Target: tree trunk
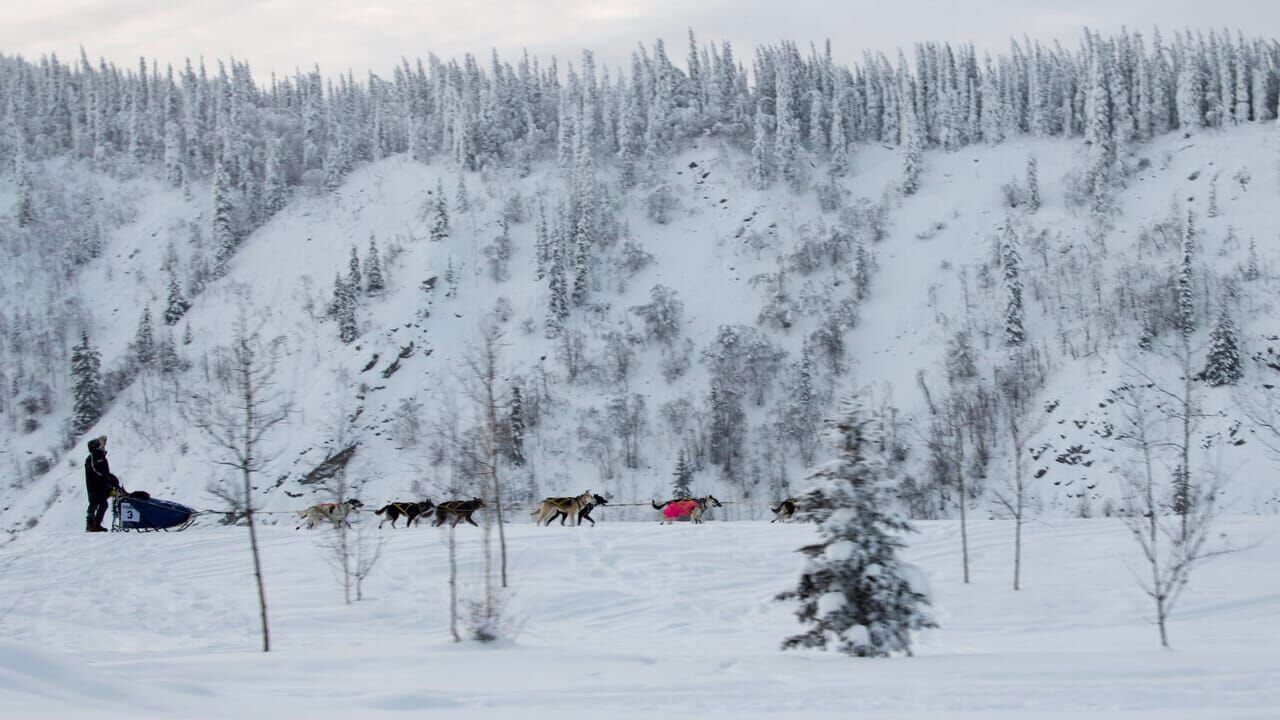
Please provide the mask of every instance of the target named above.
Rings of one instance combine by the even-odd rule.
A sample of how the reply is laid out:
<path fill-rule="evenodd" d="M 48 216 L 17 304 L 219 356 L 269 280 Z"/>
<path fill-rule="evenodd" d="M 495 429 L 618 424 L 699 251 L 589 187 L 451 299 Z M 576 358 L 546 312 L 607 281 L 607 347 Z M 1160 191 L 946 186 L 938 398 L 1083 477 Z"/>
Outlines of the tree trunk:
<path fill-rule="evenodd" d="M 458 629 L 457 596 L 457 573 L 455 528 L 450 526 L 448 540 L 450 615 L 450 630 L 455 643 L 462 641 Z"/>
<path fill-rule="evenodd" d="M 1015 498 L 1015 508 L 1014 512 L 1015 526 L 1015 546 L 1013 590 L 1020 591 L 1021 538 L 1021 527 L 1023 523 L 1023 516 L 1025 485 L 1022 470 L 1022 445 L 1020 431 L 1016 420 L 1011 420 L 1011 434 L 1014 441 L 1015 459 L 1015 476 L 1014 480 Z"/>
<path fill-rule="evenodd" d="M 963 576 L 963 583 L 970 584 L 969 559 L 967 540 L 967 520 L 966 515 L 967 495 L 965 482 L 963 438 L 959 426 L 955 429 L 956 441 L 956 468 L 959 492 L 960 527 L 961 533 Z"/>
<path fill-rule="evenodd" d="M 243 473 L 245 497 L 245 506 L 247 519 L 259 602 L 263 645 L 263 652 L 270 652 L 270 640 L 267 607 L 259 550 L 256 537 L 256 530 L 253 512 L 252 499 L 251 472 L 246 468 Z"/>

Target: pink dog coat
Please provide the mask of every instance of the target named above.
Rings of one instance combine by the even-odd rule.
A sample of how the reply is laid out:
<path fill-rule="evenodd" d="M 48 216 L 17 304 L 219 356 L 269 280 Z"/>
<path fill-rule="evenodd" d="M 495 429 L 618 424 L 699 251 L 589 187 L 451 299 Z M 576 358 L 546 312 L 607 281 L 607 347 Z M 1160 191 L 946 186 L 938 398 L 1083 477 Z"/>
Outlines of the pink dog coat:
<path fill-rule="evenodd" d="M 683 500 L 669 503 L 663 508 L 663 514 L 665 519 L 673 520 L 687 518 L 691 516 L 693 509 L 699 505 L 696 500 Z"/>

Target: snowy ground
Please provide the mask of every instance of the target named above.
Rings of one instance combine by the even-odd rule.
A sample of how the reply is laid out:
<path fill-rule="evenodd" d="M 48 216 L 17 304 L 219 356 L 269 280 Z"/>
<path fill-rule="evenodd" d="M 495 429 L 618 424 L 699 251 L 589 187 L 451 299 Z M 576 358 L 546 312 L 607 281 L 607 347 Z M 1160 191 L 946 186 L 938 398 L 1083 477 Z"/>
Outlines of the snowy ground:
<path fill-rule="evenodd" d="M 1280 588 L 1280 523 L 1274 518 L 1233 518 L 1220 525 L 1232 544 L 1257 546 L 1215 561 L 1198 572 L 1170 627 L 1173 651 L 1160 650 L 1148 602 L 1133 580 L 1137 556 L 1121 522 L 1101 519 L 1036 522 L 1027 528 L 1025 591 L 1010 591 L 1010 523 L 977 522 L 971 530 L 973 585 L 961 585 L 956 523 L 923 523 L 907 554 L 930 575 L 940 628 L 917 638 L 917 657 L 860 661 L 822 652 L 779 652 L 780 639 L 796 628 L 788 606 L 769 599 L 794 581 L 809 527 L 733 521 L 664 527 L 646 522 L 602 522 L 595 529 L 511 527 L 512 613 L 520 627 L 513 641 L 493 647 L 449 643 L 444 534 L 431 528 L 380 532 L 388 541 L 362 602 L 346 607 L 317 541 L 321 535 L 279 526 L 264 529 L 264 559 L 275 650 L 257 653 L 256 612 L 245 529 L 202 525 L 178 534 L 25 533 L 0 550 L 0 707 L 7 718 L 335 718 L 748 717 L 1005 718 L 1276 718 L 1280 704 Z M 477 595 L 480 529 L 458 529 L 466 595 Z"/>

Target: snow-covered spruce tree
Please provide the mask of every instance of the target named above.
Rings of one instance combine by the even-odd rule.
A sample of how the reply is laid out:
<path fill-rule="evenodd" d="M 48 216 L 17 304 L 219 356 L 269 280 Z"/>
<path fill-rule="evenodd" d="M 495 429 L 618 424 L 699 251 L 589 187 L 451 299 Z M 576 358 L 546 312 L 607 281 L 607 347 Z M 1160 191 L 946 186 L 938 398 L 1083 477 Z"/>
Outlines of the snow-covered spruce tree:
<path fill-rule="evenodd" d="M 325 308 L 326 316 L 333 319 L 337 319 L 339 314 L 344 290 L 343 289 L 344 284 L 340 273 L 335 272 L 335 278 L 332 293 L 330 299 Z"/>
<path fill-rule="evenodd" d="M 509 264 L 514 251 L 510 233 L 509 224 L 505 216 L 500 216 L 499 220 L 500 234 L 494 238 L 492 242 L 483 248 L 483 252 L 488 262 L 490 270 L 490 278 L 495 282 L 504 282 L 510 277 Z"/>
<path fill-rule="evenodd" d="M 224 163 L 220 159 L 216 165 L 214 175 L 212 236 L 215 252 L 214 276 L 219 277 L 225 275 L 228 263 L 235 252 L 239 241 L 234 215 L 234 209 L 231 196 L 233 191 L 231 179 Z"/>
<path fill-rule="evenodd" d="M 693 477 L 693 468 L 688 461 L 684 448 L 682 447 L 679 452 L 677 462 L 673 474 L 674 479 L 672 487 L 674 498 L 687 498 L 692 497 L 691 485 Z"/>
<path fill-rule="evenodd" d="M 1253 281 L 1258 280 L 1261 276 L 1260 262 L 1257 252 L 1256 240 L 1251 239 L 1247 264 L 1244 273 L 1244 279 L 1247 281 Z"/>
<path fill-rule="evenodd" d="M 1238 332 L 1227 305 L 1223 303 L 1214 327 L 1210 335 L 1210 345 L 1203 377 L 1210 386 L 1235 385 L 1243 376 Z"/>
<path fill-rule="evenodd" d="M 538 216 L 535 226 L 535 279 L 539 281 L 545 279 L 548 268 L 552 261 L 552 255 L 550 233 L 547 223 L 545 208 L 545 203 L 539 202 Z"/>
<path fill-rule="evenodd" d="M 184 296 L 176 274 L 171 272 L 169 281 L 167 301 L 163 318 L 166 325 L 173 326 L 182 318 L 190 307 L 190 303 Z"/>
<path fill-rule="evenodd" d="M 172 328 L 166 328 L 161 336 L 157 350 L 157 363 L 161 373 L 170 374 L 182 368 L 183 362 L 177 351 L 177 346 L 173 334 Z"/>
<path fill-rule="evenodd" d="M 165 122 L 164 127 L 164 139 L 163 162 L 166 180 L 172 187 L 179 187 L 183 185 L 184 177 L 178 123 L 172 119 Z"/>
<path fill-rule="evenodd" d="M 379 293 L 386 288 L 381 259 L 373 234 L 371 234 L 369 242 L 369 249 L 365 260 L 364 271 L 366 286 L 366 292 L 371 295 Z"/>
<path fill-rule="evenodd" d="M 522 392 L 519 384 L 513 384 L 509 409 L 509 423 L 510 441 L 508 451 L 509 460 L 513 466 L 520 467 L 525 465 L 524 444 L 525 423 Z"/>
<path fill-rule="evenodd" d="M 659 284 L 653 286 L 650 291 L 651 302 L 644 305 L 632 307 L 632 311 L 644 320 L 647 337 L 652 337 L 670 346 L 679 336 L 683 319 L 684 305 L 674 289 Z"/>
<path fill-rule="evenodd" d="M 149 307 L 144 307 L 135 335 L 135 339 L 131 346 L 134 360 L 138 367 L 143 368 L 152 367 L 155 363 L 157 356 L 157 348 L 154 333 L 154 326 Z"/>
<path fill-rule="evenodd" d="M 449 218 L 447 204 L 443 189 L 442 182 L 438 180 L 436 192 L 431 215 L 430 237 L 432 241 L 441 241 L 449 237 Z"/>
<path fill-rule="evenodd" d="M 358 337 L 359 333 L 356 317 L 356 288 L 348 282 L 339 281 L 339 286 L 337 294 L 337 310 L 336 315 L 339 327 L 339 339 L 345 344 L 351 343 Z"/>
<path fill-rule="evenodd" d="M 1207 217 L 1211 218 L 1216 218 L 1221 214 L 1218 202 L 1218 174 L 1216 174 L 1211 178 L 1208 195 Z"/>
<path fill-rule="evenodd" d="M 1193 216 L 1189 214 L 1187 230 L 1183 238 L 1182 255 L 1177 282 L 1178 320 L 1178 328 L 1184 338 L 1190 338 L 1195 328 L 1195 303 L 1193 258 L 1195 233 L 1194 232 Z"/>
<path fill-rule="evenodd" d="M 353 294 L 358 293 L 361 289 L 363 285 L 363 275 L 361 269 L 361 265 L 356 246 L 353 243 L 350 248 L 350 255 L 348 263 L 348 273 L 346 282 Z"/>
<path fill-rule="evenodd" d="M 102 389 L 101 366 L 100 354 L 90 343 L 86 332 L 82 332 L 81 342 L 72 348 L 71 369 L 73 389 L 73 406 L 72 429 L 78 436 L 92 427 L 101 416 L 104 404 Z"/>
<path fill-rule="evenodd" d="M 798 115 L 791 102 L 792 85 L 791 76 L 787 63 L 778 63 L 776 80 L 777 88 L 775 103 L 775 117 L 774 164 L 781 178 L 795 191 L 799 190 L 803 181 L 800 153 L 800 132 Z"/>
<path fill-rule="evenodd" d="M 458 179 L 455 197 L 455 212 L 460 216 L 464 215 L 469 212 L 470 208 L 469 196 L 467 190 L 464 176 L 460 171 Z"/>
<path fill-rule="evenodd" d="M 802 497 L 803 518 L 817 523 L 819 541 L 799 549 L 808 559 L 796 589 L 779 594 L 778 600 L 798 600 L 797 618 L 810 629 L 783 641 L 783 649 L 802 647 L 829 648 L 858 657 L 884 657 L 896 652 L 910 653 L 912 631 L 936 626 L 928 610 L 929 603 L 919 570 L 896 557 L 903 544 L 899 536 L 912 530 L 910 524 L 891 509 L 894 500 L 881 429 L 881 420 L 870 411 L 863 396 L 852 396 L 842 400 L 837 416 L 827 421 L 826 435 L 839 455 L 816 468 L 809 477 L 813 487 Z"/>
<path fill-rule="evenodd" d="M 904 101 L 905 105 L 902 116 L 904 145 L 902 152 L 903 171 L 902 186 L 902 192 L 907 195 L 913 195 L 919 188 L 919 180 L 922 169 L 923 159 L 923 135 L 920 125 L 908 96 Z"/>
<path fill-rule="evenodd" d="M 1011 220 L 1007 220 L 1001 242 L 1001 262 L 1003 269 L 1004 284 L 1007 296 L 1006 300 L 1004 337 L 1006 345 L 1012 347 L 1021 346 L 1025 341 L 1023 294 L 1023 287 L 1020 275 L 1020 263 L 1019 240 Z"/>
<path fill-rule="evenodd" d="M 1178 74 L 1175 94 L 1175 98 L 1178 121 L 1178 127 L 1187 132 L 1192 132 L 1203 127 L 1204 123 L 1201 108 L 1203 101 L 1203 95 L 1198 64 L 1192 57 L 1184 61 Z"/>
<path fill-rule="evenodd" d="M 1033 212 L 1037 211 L 1041 205 L 1041 199 L 1038 180 L 1038 170 L 1036 157 L 1028 157 L 1026 169 L 1027 201 L 1029 209 Z"/>
<path fill-rule="evenodd" d="M 836 176 L 844 176 L 848 171 L 849 161 L 848 140 L 846 133 L 843 109 L 843 98 L 845 94 L 844 79 L 843 74 L 837 74 L 832 110 L 832 115 L 830 135 L 830 169 L 832 174 Z"/>
<path fill-rule="evenodd" d="M 754 137 L 751 149 L 751 165 L 750 176 L 752 186 L 758 190 L 764 190 L 768 188 L 772 181 L 773 174 L 772 161 L 768 140 L 768 131 L 771 118 L 763 111 L 763 103 L 759 103 L 754 119 Z"/>
<path fill-rule="evenodd" d="M 284 208 L 288 200 L 288 192 L 282 156 L 284 152 L 279 139 L 272 139 L 267 145 L 265 176 L 263 184 L 263 213 L 266 218 L 272 217 Z"/>

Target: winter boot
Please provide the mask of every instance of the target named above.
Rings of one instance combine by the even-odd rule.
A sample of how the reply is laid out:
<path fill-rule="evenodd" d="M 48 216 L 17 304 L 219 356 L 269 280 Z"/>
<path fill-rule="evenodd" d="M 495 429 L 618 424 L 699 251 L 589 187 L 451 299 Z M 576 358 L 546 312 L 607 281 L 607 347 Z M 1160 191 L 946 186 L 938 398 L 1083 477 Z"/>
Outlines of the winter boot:
<path fill-rule="evenodd" d="M 86 532 L 95 532 L 95 524 L 91 518 L 86 520 Z"/>

